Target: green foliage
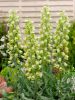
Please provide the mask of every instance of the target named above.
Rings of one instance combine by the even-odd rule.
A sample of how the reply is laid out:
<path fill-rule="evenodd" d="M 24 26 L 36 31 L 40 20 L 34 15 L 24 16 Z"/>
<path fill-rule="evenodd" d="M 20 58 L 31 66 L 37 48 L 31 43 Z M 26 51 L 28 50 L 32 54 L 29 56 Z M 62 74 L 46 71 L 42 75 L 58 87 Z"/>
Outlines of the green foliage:
<path fill-rule="evenodd" d="M 12 68 L 8 68 L 10 69 L 6 69 L 5 70 L 4 72 L 1 72 L 5 74 L 6 70 L 9 70 L 8 71 L 10 70 L 10 78 L 8 79 L 10 83 L 11 83 L 14 88 L 14 92 L 12 94 L 8 95 L 4 95 L 5 98 L 10 98 L 8 97 L 12 98 L 12 97 L 16 99 L 17 100 L 72 100 L 70 99 L 74 100 L 75 96 L 75 93 L 72 87 L 73 86 L 72 83 L 74 81 L 72 77 L 73 76 L 75 77 L 75 75 L 71 75 L 73 74 L 72 73 L 67 71 L 67 72 L 63 74 L 62 78 L 58 80 L 56 76 L 52 74 L 46 72 L 43 77 L 38 80 L 34 81 L 33 79 L 32 81 L 27 78 L 26 77 L 24 73 L 20 70 L 17 70 L 17 72 Z M 12 99 L 8 99 L 6 100 L 10 100 Z M 13 76 L 11 75 L 12 72 Z M 14 80 L 15 78 L 15 82 Z M 5 76 L 6 78 L 6 75 Z M 12 79 L 11 77 L 12 76 Z"/>
<path fill-rule="evenodd" d="M 3 75 L 7 81 L 9 86 L 11 84 L 14 89 L 13 93 L 9 95 L 8 94 L 4 95 L 4 98 L 8 98 L 8 100 L 10 100 L 9 97 L 12 98 L 13 97 L 14 98 L 15 96 L 16 100 L 28 100 L 26 99 L 30 100 L 34 100 L 34 98 L 36 98 L 35 94 L 36 90 L 35 86 L 35 84 L 37 88 L 38 89 L 39 88 L 38 85 L 40 83 L 37 84 L 34 83 L 36 82 L 32 81 L 28 80 L 28 79 L 22 71 L 20 70 L 15 69 L 15 68 L 8 67 L 4 69 L 1 73 L 1 75 Z"/>
<path fill-rule="evenodd" d="M 13 11 L 9 13 L 9 18 L 8 22 L 9 22 L 8 24 L 9 28 L 8 35 L 8 45 L 7 46 L 8 50 L 7 50 L 9 55 L 9 59 L 8 64 L 10 67 L 20 67 L 21 65 L 21 63 L 19 57 L 21 56 L 22 52 L 20 49 L 21 48 L 21 44 L 20 44 L 21 42 L 20 39 L 21 41 L 20 36 L 19 21 L 19 17 L 17 16 L 15 11 Z"/>
<path fill-rule="evenodd" d="M 3 21 L 0 21 L 0 71 L 2 66 L 2 68 L 5 67 L 6 67 L 7 63 L 7 52 L 6 54 L 7 46 L 7 23 L 6 25 L 5 21 L 1 20 Z"/>
<path fill-rule="evenodd" d="M 69 39 L 70 43 L 69 44 L 69 52 L 70 50 L 69 59 L 70 65 L 75 68 L 75 22 L 74 21 L 71 23 L 69 35 Z M 71 69 L 72 69 L 72 68 L 71 67 Z"/>
<path fill-rule="evenodd" d="M 9 93 L 11 94 L 5 94 L 3 95 L 3 99 L 1 100 L 19 100 L 15 97 L 14 93 Z"/>
<path fill-rule="evenodd" d="M 66 71 L 63 75 L 63 77 L 59 80 L 57 80 L 58 84 L 57 85 L 57 91 L 59 99 L 60 100 L 72 100 L 70 99 L 74 100 L 75 96 L 75 91 L 72 90 L 74 84 L 72 78 L 72 72 L 68 71 Z M 74 75 L 74 77 L 75 77 L 75 76 Z"/>
<path fill-rule="evenodd" d="M 8 85 L 14 85 L 14 89 L 15 88 L 16 80 L 17 82 L 17 77 L 18 69 L 9 67 L 5 67 L 1 72 L 0 75 L 4 76 L 8 83 Z"/>

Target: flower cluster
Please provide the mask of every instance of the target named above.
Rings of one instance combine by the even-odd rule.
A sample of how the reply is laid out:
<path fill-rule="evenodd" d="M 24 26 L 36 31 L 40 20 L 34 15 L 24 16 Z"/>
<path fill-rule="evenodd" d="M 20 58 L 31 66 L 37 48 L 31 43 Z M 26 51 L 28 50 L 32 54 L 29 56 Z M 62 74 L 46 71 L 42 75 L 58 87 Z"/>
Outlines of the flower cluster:
<path fill-rule="evenodd" d="M 21 47 L 20 42 L 20 35 L 19 22 L 19 17 L 17 16 L 15 11 L 13 11 L 9 13 L 9 17 L 8 24 L 9 28 L 8 35 L 8 44 L 7 45 L 8 51 L 7 51 L 9 55 L 9 61 L 8 62 L 9 66 L 13 67 L 17 67 L 21 66 L 21 62 L 20 62 L 19 58 L 22 53 L 21 49 L 20 51 L 20 45 Z"/>
<path fill-rule="evenodd" d="M 69 28 L 70 26 L 68 17 L 65 16 L 63 12 L 62 11 L 61 16 L 57 24 L 56 31 L 53 36 L 53 48 L 52 52 L 53 50 L 52 54 L 53 60 L 52 59 L 53 63 L 53 66 L 60 67 L 64 67 L 62 68 L 68 67 L 68 57 L 69 51 L 68 47 L 69 43 Z"/>
<path fill-rule="evenodd" d="M 40 35 L 39 42 L 40 42 L 39 46 L 40 54 L 39 54 L 41 58 L 40 59 L 40 64 L 43 66 L 49 66 L 50 64 L 51 54 L 50 50 L 52 49 L 52 43 L 51 45 L 52 41 L 52 37 L 51 30 L 50 17 L 49 8 L 46 6 L 45 6 L 42 11 L 41 21 L 40 30 Z"/>
<path fill-rule="evenodd" d="M 26 21 L 25 25 L 25 29 L 24 31 L 25 35 L 24 42 L 24 56 L 22 56 L 22 51 L 20 49 L 21 44 L 20 43 L 20 34 L 19 23 L 19 19 L 15 12 L 10 13 L 9 18 L 9 24 L 8 41 L 8 45 L 9 61 L 8 60 L 9 65 L 13 67 L 16 66 L 21 66 L 21 63 L 19 57 L 20 55 L 24 58 L 25 62 L 25 68 L 26 74 L 29 79 L 34 79 L 38 76 L 42 76 L 41 71 L 41 69 L 47 68 L 52 69 L 52 67 L 56 69 L 51 70 L 55 73 L 58 69 L 58 72 L 61 72 L 62 67 L 67 67 L 68 65 L 68 57 L 69 51 L 68 47 L 69 43 L 69 29 L 70 25 L 69 22 L 68 17 L 65 16 L 64 13 L 61 13 L 61 16 L 59 20 L 57 25 L 56 30 L 53 35 L 53 33 L 51 33 L 50 14 L 49 7 L 45 6 L 42 11 L 41 21 L 40 30 L 40 35 L 39 39 L 37 38 L 36 37 L 34 33 L 34 28 L 32 22 L 30 20 Z"/>
<path fill-rule="evenodd" d="M 35 37 L 34 30 L 32 23 L 29 19 L 27 22 L 26 20 L 25 29 L 25 33 L 24 31 L 25 35 L 24 44 L 24 49 L 25 53 L 24 54 L 25 60 L 25 64 L 26 74 L 29 79 L 38 79 L 36 78 L 41 76 L 41 75 L 39 62 L 37 58 L 38 54 L 37 55 L 38 49 L 38 47 L 37 38 Z"/>

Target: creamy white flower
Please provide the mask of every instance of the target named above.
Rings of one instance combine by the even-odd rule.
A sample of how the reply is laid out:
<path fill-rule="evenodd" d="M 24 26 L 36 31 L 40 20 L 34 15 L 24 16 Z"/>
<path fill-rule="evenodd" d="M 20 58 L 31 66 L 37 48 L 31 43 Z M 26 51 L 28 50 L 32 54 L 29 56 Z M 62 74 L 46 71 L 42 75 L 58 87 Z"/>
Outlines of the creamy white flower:
<path fill-rule="evenodd" d="M 34 46 L 33 45 L 32 50 L 35 50 Z"/>
<path fill-rule="evenodd" d="M 19 40 L 19 38 L 17 37 L 15 37 L 15 41 Z"/>
<path fill-rule="evenodd" d="M 10 62 L 12 61 L 8 61 L 8 64 L 12 63 Z"/>
<path fill-rule="evenodd" d="M 12 20 L 11 25 L 15 25 L 15 22 L 13 21 Z"/>
<path fill-rule="evenodd" d="M 41 57 L 42 56 L 38 55 L 37 58 L 40 59 Z"/>
<path fill-rule="evenodd" d="M 13 50 L 13 47 L 10 47 L 10 50 Z"/>
<path fill-rule="evenodd" d="M 44 43 L 47 43 L 47 40 L 45 38 Z"/>
<path fill-rule="evenodd" d="M 14 48 L 17 48 L 17 45 L 14 45 Z"/>
<path fill-rule="evenodd" d="M 41 50 L 40 53 L 43 54 L 43 50 Z"/>
<path fill-rule="evenodd" d="M 18 59 L 17 58 L 17 63 L 20 64 L 20 60 Z"/>
<path fill-rule="evenodd" d="M 29 65 L 27 61 L 25 64 L 26 67 Z"/>
<path fill-rule="evenodd" d="M 16 65 L 13 63 L 12 62 L 11 67 L 14 67 Z"/>
<path fill-rule="evenodd" d="M 62 52 L 62 56 L 65 56 L 65 54 L 66 53 Z"/>
<path fill-rule="evenodd" d="M 32 65 L 32 68 L 35 68 L 35 65 Z"/>
<path fill-rule="evenodd" d="M 40 66 L 39 64 L 39 68 L 42 68 L 41 64 Z"/>
<path fill-rule="evenodd" d="M 52 56 L 56 56 L 58 54 L 53 52 L 52 55 Z"/>
<path fill-rule="evenodd" d="M 67 65 L 67 63 L 65 61 L 64 64 L 65 68 Z"/>
<path fill-rule="evenodd" d="M 0 39 L 3 43 L 5 40 L 5 36 L 2 36 L 2 38 Z"/>
<path fill-rule="evenodd" d="M 39 65 L 39 63 L 40 62 L 36 61 L 36 65 Z"/>
<path fill-rule="evenodd" d="M 67 61 L 69 57 L 68 55 L 67 55 L 64 56 Z"/>
<path fill-rule="evenodd" d="M 51 60 L 54 64 L 55 61 L 56 60 L 52 58 Z"/>
<path fill-rule="evenodd" d="M 0 49 L 3 49 L 5 46 L 6 45 L 2 45 L 1 44 Z"/>
<path fill-rule="evenodd" d="M 32 71 L 31 70 L 31 68 L 28 68 L 28 72 Z M 33 68 L 33 67 L 32 66 L 32 68 Z"/>
<path fill-rule="evenodd" d="M 44 60 L 46 60 L 47 59 L 44 55 Z"/>
<path fill-rule="evenodd" d="M 39 62 L 41 65 L 42 61 L 42 60 L 40 60 Z"/>
<path fill-rule="evenodd" d="M 64 39 L 62 42 L 65 44 L 67 44 L 67 41 Z"/>
<path fill-rule="evenodd" d="M 17 53 L 13 54 L 16 56 L 14 57 L 18 57 L 18 54 Z"/>
<path fill-rule="evenodd" d="M 35 57 L 35 55 L 32 55 L 33 60 Z"/>
<path fill-rule="evenodd" d="M 58 61 L 61 62 L 61 58 L 58 58 Z"/>
<path fill-rule="evenodd" d="M 22 54 L 22 50 L 19 50 L 19 53 Z"/>
<path fill-rule="evenodd" d="M 60 67 L 60 65 L 58 64 L 54 64 L 54 67 Z"/>
<path fill-rule="evenodd" d="M 13 41 L 15 40 L 10 40 L 11 43 L 15 42 Z"/>
<path fill-rule="evenodd" d="M 65 47 L 65 52 L 68 53 L 69 51 L 68 47 Z"/>
<path fill-rule="evenodd" d="M 31 59 L 32 58 L 28 57 L 27 60 L 30 61 Z"/>
<path fill-rule="evenodd" d="M 60 49 L 57 49 L 58 54 L 60 51 Z"/>
<path fill-rule="evenodd" d="M 51 47 L 51 44 L 48 44 L 49 47 Z"/>
<path fill-rule="evenodd" d="M 37 49 L 36 53 L 39 54 L 39 51 Z"/>
<path fill-rule="evenodd" d="M 67 35 L 65 35 L 66 40 L 69 40 L 69 36 Z"/>
<path fill-rule="evenodd" d="M 60 47 L 63 47 L 63 44 L 61 42 Z"/>
<path fill-rule="evenodd" d="M 44 48 L 45 51 L 47 51 L 47 48 Z"/>
<path fill-rule="evenodd" d="M 42 40 L 41 42 L 42 46 L 44 43 Z"/>

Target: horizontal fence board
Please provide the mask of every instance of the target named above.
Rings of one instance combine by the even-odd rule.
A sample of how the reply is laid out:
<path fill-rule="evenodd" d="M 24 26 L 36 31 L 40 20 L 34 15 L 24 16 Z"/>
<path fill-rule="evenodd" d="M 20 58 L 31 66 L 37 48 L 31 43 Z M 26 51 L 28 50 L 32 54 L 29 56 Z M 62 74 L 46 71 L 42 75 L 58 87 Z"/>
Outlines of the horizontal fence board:
<path fill-rule="evenodd" d="M 24 23 L 27 20 L 29 19 L 32 20 L 33 24 L 34 22 L 39 23 L 41 21 L 41 18 L 38 17 L 37 18 L 33 18 L 33 17 L 32 18 L 26 18 L 25 16 L 24 18 L 21 18 L 21 23 Z M 58 17 L 55 17 L 56 16 L 50 18 L 50 22 L 57 22 L 59 20 L 59 16 Z M 72 17 L 69 17 L 70 20 L 72 20 Z M 55 18 L 54 17 L 55 17 Z"/>
<path fill-rule="evenodd" d="M 74 3 L 70 0 L 70 1 L 65 0 L 64 2 L 63 0 L 57 1 L 52 0 L 54 1 L 43 1 L 43 2 L 40 0 L 41 1 L 35 0 L 34 2 L 30 1 L 26 2 L 25 1 L 20 4 L 23 6 L 42 6 L 47 5 L 54 6 L 52 5 L 57 6 L 68 6 L 68 5 L 72 6 L 73 4 Z"/>
<path fill-rule="evenodd" d="M 33 7 L 23 7 L 21 10 L 22 13 L 31 13 L 29 12 L 33 13 L 32 12 L 36 13 L 41 11 L 42 7 L 35 7 L 37 8 Z M 68 7 L 63 7 L 59 6 L 61 7 L 56 7 L 56 10 L 54 7 L 50 7 L 50 12 L 62 12 L 60 11 L 72 12 L 73 14 L 73 8 L 71 7 L 70 6 L 68 10 Z M 5 12 L 5 13 L 9 11 L 10 9 L 14 9 L 19 11 L 18 6 L 13 7 L 11 6 L 9 7 L 0 7 L 0 11 Z"/>
<path fill-rule="evenodd" d="M 27 13 L 22 12 L 24 13 L 21 13 L 21 17 L 29 17 L 27 16 L 32 17 L 41 17 L 41 13 L 39 12 L 29 12 L 31 13 L 25 12 Z M 52 11 L 51 16 L 59 16 L 59 12 L 55 12 L 53 13 Z M 73 13 L 71 12 L 66 12 L 66 15 L 71 16 L 73 16 Z"/>
<path fill-rule="evenodd" d="M 71 6 L 69 6 L 69 8 L 65 6 L 55 6 L 57 7 L 51 6 L 50 9 L 50 11 L 63 11 L 61 10 L 69 11 L 73 11 L 73 7 Z M 21 11 L 27 11 L 25 12 L 30 11 L 37 11 L 35 12 L 40 11 L 41 11 L 42 7 L 23 7 L 22 6 Z"/>
<path fill-rule="evenodd" d="M 0 0 L 0 2 L 18 2 L 20 0 Z"/>
<path fill-rule="evenodd" d="M 0 7 L 13 7 L 18 6 L 19 2 L 0 2 Z"/>

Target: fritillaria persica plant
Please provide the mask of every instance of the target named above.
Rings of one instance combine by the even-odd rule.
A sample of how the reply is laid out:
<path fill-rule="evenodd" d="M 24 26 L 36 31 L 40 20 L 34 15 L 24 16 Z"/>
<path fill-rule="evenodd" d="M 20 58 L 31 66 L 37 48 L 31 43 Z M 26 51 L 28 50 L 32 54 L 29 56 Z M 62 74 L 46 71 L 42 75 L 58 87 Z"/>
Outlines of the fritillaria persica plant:
<path fill-rule="evenodd" d="M 8 35 L 8 45 L 7 45 L 9 57 L 9 61 L 8 62 L 9 66 L 13 67 L 17 67 L 21 66 L 21 61 L 20 63 L 19 56 L 21 55 L 22 51 L 20 49 L 21 44 L 20 43 L 20 35 L 19 22 L 19 17 L 17 16 L 15 11 L 13 11 L 9 13 L 9 17 L 8 24 L 9 28 Z"/>
<path fill-rule="evenodd" d="M 54 60 L 53 62 L 54 66 L 59 67 L 63 67 L 64 68 L 68 67 L 68 62 L 69 48 L 68 50 L 69 42 L 69 28 L 70 26 L 68 17 L 65 16 L 63 12 L 62 12 L 60 16 L 60 18 L 57 24 L 56 30 L 53 36 L 54 41 L 53 39 L 54 43 L 53 41 L 54 49 L 51 51 L 53 51 L 52 55 Z"/>
<path fill-rule="evenodd" d="M 49 8 L 46 6 L 45 6 L 42 11 L 41 22 L 40 29 L 40 33 L 39 44 L 40 42 L 39 46 L 40 54 L 39 52 L 40 58 L 40 64 L 44 67 L 49 67 L 51 62 L 50 60 L 51 58 L 51 52 L 50 52 L 52 49 L 52 43 L 51 45 L 52 41 L 52 37 L 51 30 L 50 17 Z"/>
<path fill-rule="evenodd" d="M 34 28 L 32 23 L 29 19 L 29 21 L 26 21 L 25 28 L 25 33 L 24 31 L 25 35 L 24 44 L 24 48 L 25 54 L 24 52 L 25 62 L 26 74 L 29 79 L 35 79 L 36 77 L 36 80 L 38 76 L 41 76 L 40 67 L 39 62 L 37 58 L 38 54 L 37 55 L 38 51 L 38 45 L 37 40 L 34 33 Z"/>

